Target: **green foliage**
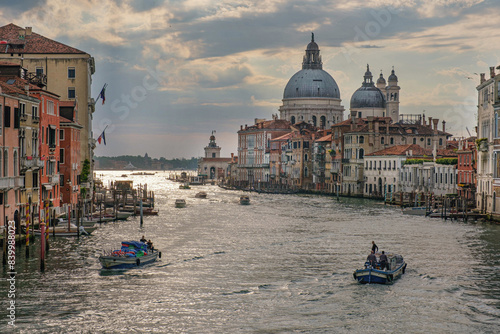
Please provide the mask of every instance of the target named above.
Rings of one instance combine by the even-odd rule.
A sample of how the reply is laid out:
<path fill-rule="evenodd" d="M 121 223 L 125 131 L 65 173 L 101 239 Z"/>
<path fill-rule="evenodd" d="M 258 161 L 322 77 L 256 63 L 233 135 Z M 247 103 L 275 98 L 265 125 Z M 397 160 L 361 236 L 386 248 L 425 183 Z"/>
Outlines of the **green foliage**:
<path fill-rule="evenodd" d="M 87 158 L 83 163 L 82 170 L 80 176 L 80 180 L 83 184 L 84 183 L 89 181 L 90 169 L 90 162 Z"/>
<path fill-rule="evenodd" d="M 476 145 L 479 146 L 480 146 L 481 143 L 486 142 L 487 142 L 487 138 L 478 138 L 480 139 L 476 139 Z"/>
<path fill-rule="evenodd" d="M 436 163 L 438 164 L 445 165 L 456 165 L 458 162 L 458 158 L 439 158 L 441 159 L 436 159 Z"/>

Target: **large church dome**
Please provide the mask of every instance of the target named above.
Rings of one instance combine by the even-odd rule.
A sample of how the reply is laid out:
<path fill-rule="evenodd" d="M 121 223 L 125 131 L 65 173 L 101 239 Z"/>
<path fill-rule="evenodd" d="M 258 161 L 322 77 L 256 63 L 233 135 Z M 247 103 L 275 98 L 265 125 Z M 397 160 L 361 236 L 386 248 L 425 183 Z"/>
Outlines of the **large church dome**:
<path fill-rule="evenodd" d="M 293 75 L 285 87 L 283 98 L 285 99 L 296 98 L 336 98 L 340 99 L 340 93 L 339 88 L 332 76 L 322 69 L 322 63 L 318 45 L 314 41 L 314 34 L 312 34 L 312 41 L 308 44 L 303 61 L 302 69 Z"/>
<path fill-rule="evenodd" d="M 364 77 L 364 81 L 361 87 L 352 95 L 350 103 L 350 108 L 385 108 L 386 104 L 384 95 L 380 89 L 375 86 L 372 80 L 372 75 L 369 70 L 369 66 L 367 66 L 367 70 Z"/>

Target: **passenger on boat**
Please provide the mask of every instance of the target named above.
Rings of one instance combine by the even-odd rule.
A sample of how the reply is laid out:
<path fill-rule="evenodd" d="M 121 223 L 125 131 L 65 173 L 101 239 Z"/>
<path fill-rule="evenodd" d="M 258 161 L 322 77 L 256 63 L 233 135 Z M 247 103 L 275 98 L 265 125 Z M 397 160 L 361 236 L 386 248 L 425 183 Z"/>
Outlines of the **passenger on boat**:
<path fill-rule="evenodd" d="M 375 254 L 378 250 L 378 246 L 374 243 L 376 242 L 372 241 L 372 250 Z"/>
<path fill-rule="evenodd" d="M 383 270 L 386 268 L 388 269 L 388 264 L 387 266 L 388 260 L 387 256 L 386 256 L 384 251 L 382 251 L 382 254 L 380 256 L 380 269 Z"/>
<path fill-rule="evenodd" d="M 146 243 L 147 241 L 144 235 L 143 235 L 141 239 L 140 238 L 140 242 Z"/>
<path fill-rule="evenodd" d="M 152 241 L 150 240 L 148 240 L 147 243 L 147 247 L 152 250 L 154 250 Z"/>
<path fill-rule="evenodd" d="M 367 258 L 367 262 L 369 262 L 372 267 L 375 267 L 376 261 L 377 263 L 376 257 L 374 251 L 371 251 L 371 255 L 370 253 Z"/>

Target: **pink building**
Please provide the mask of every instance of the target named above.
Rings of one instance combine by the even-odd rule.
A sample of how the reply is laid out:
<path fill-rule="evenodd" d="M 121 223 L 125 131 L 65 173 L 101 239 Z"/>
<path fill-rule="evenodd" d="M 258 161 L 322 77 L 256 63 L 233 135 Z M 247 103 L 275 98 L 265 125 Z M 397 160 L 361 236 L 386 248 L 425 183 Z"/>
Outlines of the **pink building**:
<path fill-rule="evenodd" d="M 19 127 L 20 129 L 19 99 L 14 94 L 22 93 L 18 89 L 0 81 L 0 183 L 0 226 L 6 226 L 7 221 L 11 220 L 20 219 L 19 207 L 16 205 L 19 203 L 20 189 L 24 187 L 24 178 L 20 177 L 19 166 Z"/>

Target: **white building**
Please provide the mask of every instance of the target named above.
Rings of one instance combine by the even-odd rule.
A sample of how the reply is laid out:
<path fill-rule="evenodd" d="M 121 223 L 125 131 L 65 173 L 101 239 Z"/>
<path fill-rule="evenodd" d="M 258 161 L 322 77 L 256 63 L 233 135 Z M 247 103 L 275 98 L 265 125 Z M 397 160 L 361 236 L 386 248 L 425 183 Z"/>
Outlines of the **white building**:
<path fill-rule="evenodd" d="M 216 144 L 215 140 L 214 131 L 210 137 L 209 145 L 204 148 L 205 152 L 205 157 L 200 159 L 198 165 L 198 175 L 203 177 L 209 180 L 215 180 L 228 177 L 230 173 L 229 170 L 229 165 L 232 160 L 231 158 L 221 158 L 220 155 L 221 148 Z"/>
<path fill-rule="evenodd" d="M 478 141 L 482 142 L 478 147 L 477 176 L 477 185 L 476 200 L 477 208 L 484 212 L 493 213 L 500 210 L 499 206 L 494 204 L 500 191 L 500 179 L 497 172 L 499 164 L 498 159 L 500 156 L 500 145 L 497 144 L 499 139 L 498 124 L 498 108 L 494 108 L 499 105 L 499 88 L 500 74 L 495 74 L 495 67 L 490 67 L 490 77 L 487 81 L 484 73 L 481 73 L 480 83 L 476 88 L 478 92 L 478 124 L 477 128 L 478 136 Z"/>

